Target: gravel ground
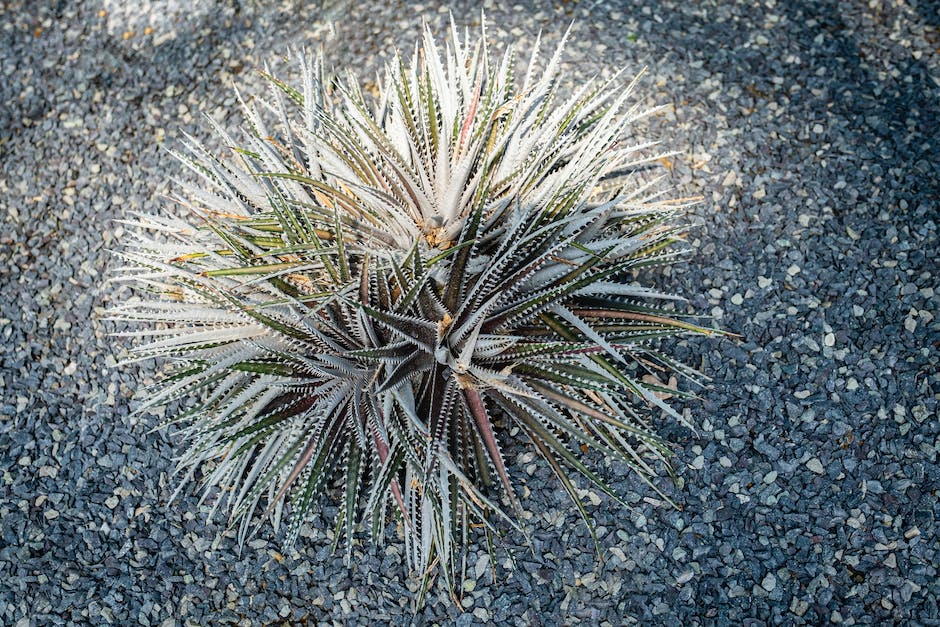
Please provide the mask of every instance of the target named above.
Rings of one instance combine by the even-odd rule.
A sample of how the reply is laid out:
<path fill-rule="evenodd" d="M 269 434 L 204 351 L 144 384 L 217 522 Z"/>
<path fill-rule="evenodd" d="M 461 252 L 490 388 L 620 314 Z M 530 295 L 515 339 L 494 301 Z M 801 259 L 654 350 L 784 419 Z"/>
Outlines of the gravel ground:
<path fill-rule="evenodd" d="M 230 83 L 257 85 L 254 68 L 293 47 L 322 45 L 333 62 L 371 71 L 397 45 L 409 50 L 423 18 L 441 28 L 448 8 L 436 2 L 374 6 L 231 1 L 184 10 L 182 0 L 25 1 L 0 2 L 0 466 L 0 625 L 127 624 L 411 623 L 588 624 L 940 623 L 937 524 L 940 483 L 938 405 L 938 201 L 940 193 L 940 26 L 936 4 L 920 1 L 612 2 L 490 3 L 491 40 L 528 47 L 540 29 L 551 42 L 576 19 L 567 68 L 575 74 L 650 67 L 643 86 L 651 101 L 675 105 L 649 132 L 688 153 L 671 161 L 669 173 L 684 194 L 701 194 L 690 260 L 661 279 L 741 339 L 682 342 L 674 350 L 715 379 L 701 402 L 684 406 L 701 426 L 697 437 L 675 427 L 681 512 L 661 507 L 636 479 L 613 467 L 605 473 L 633 507 L 627 511 L 602 498 L 592 510 L 608 560 L 599 566 L 586 531 L 559 487 L 516 446 L 513 471 L 528 488 L 533 551 L 512 535 L 498 548 L 499 577 L 494 584 L 483 546 L 472 548 L 462 611 L 437 594 L 414 619 L 399 541 L 356 547 L 351 568 L 330 554 L 323 520 L 309 524 L 296 550 L 282 555 L 270 529 L 241 551 L 206 520 L 195 494 L 167 506 L 174 442 L 127 415 L 138 380 L 153 370 L 117 369 L 99 314 L 120 294 L 105 283 L 122 216 L 129 210 L 159 211 L 178 167 L 162 148 L 175 146 L 183 130 L 206 136 L 199 112 L 237 124 Z M 460 23 L 479 23 L 479 7 L 455 8 Z"/>

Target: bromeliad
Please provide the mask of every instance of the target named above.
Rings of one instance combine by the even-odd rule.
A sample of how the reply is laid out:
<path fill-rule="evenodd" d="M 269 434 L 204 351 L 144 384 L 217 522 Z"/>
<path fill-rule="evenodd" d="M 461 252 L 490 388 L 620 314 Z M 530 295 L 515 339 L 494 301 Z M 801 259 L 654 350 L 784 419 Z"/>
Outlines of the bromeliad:
<path fill-rule="evenodd" d="M 411 571 L 426 576 L 437 563 L 448 585 L 456 585 L 471 528 L 497 531 L 500 518 L 517 527 L 523 507 L 503 452 L 515 428 L 556 475 L 590 527 L 574 476 L 580 476 L 615 500 L 619 497 L 587 463 L 587 451 L 624 462 L 649 481 L 669 450 L 652 428 L 651 416 L 663 413 L 683 421 L 661 396 L 682 394 L 647 375 L 670 371 L 696 381 L 696 373 L 656 349 L 658 338 L 711 332 L 674 312 L 673 296 L 637 284 L 638 270 L 672 261 L 683 231 L 674 220 L 689 201 L 667 199 L 659 182 L 639 171 L 663 156 L 635 138 L 638 121 L 656 111 L 631 104 L 636 80 L 587 80 L 569 94 L 560 88 L 563 39 L 541 72 L 535 71 L 539 43 L 520 78 L 513 50 L 495 57 L 483 36 L 474 42 L 454 29 L 443 51 L 426 29 L 421 48 L 409 61 L 397 56 L 387 67 L 375 98 L 365 96 L 354 80 L 327 77 L 321 58 L 297 57 L 303 82 L 295 88 L 269 74 L 270 96 L 243 103 L 248 132 L 241 143 L 215 128 L 233 156 L 221 159 L 191 138 L 180 158 L 198 179 L 178 200 L 189 211 L 184 219 L 141 215 L 128 221 L 139 228 L 122 253 L 128 264 L 119 275 L 136 287 L 138 298 L 113 310 L 113 318 L 134 324 L 132 358 L 167 360 L 173 368 L 141 406 L 141 411 L 179 399 L 195 401 L 190 411 L 169 418 L 189 444 L 179 464 L 186 482 L 201 473 L 205 493 L 228 512 L 240 542 L 267 513 L 277 525 L 289 501 L 288 544 L 324 494 L 338 500 L 337 532 L 349 541 L 362 523 L 379 539 L 390 514 L 400 517 Z"/>

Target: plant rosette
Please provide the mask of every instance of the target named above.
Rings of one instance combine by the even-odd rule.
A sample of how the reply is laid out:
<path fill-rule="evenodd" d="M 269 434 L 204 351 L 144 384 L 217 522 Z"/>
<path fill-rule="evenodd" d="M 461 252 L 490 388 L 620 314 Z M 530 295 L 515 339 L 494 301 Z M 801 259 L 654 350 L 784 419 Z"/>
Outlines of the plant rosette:
<path fill-rule="evenodd" d="M 426 28 L 421 46 L 409 61 L 397 55 L 387 66 L 375 96 L 363 94 L 355 79 L 328 77 L 320 57 L 297 56 L 302 84 L 291 86 L 268 73 L 269 97 L 242 101 L 246 126 L 241 142 L 215 126 L 231 155 L 222 159 L 190 137 L 180 158 L 198 179 L 176 198 L 186 217 L 135 215 L 121 255 L 126 262 L 115 277 L 132 285 L 136 297 L 112 310 L 111 318 L 132 324 L 130 359 L 160 359 L 171 366 L 156 389 L 148 390 L 138 412 L 186 398 L 192 408 L 165 420 L 188 445 L 179 462 L 180 490 L 198 477 L 214 508 L 226 511 L 240 543 L 265 520 L 288 521 L 285 544 L 290 545 L 323 496 L 337 503 L 336 539 L 345 538 L 346 558 L 360 526 L 380 541 L 388 520 L 399 520 L 410 571 L 428 584 L 437 571 L 452 591 L 462 579 L 465 549 L 475 536 L 522 528 L 522 506 L 503 452 L 512 429 L 551 468 L 594 535 L 575 475 L 619 502 L 618 494 L 589 466 L 598 457 L 624 462 L 650 484 L 671 450 L 652 425 L 662 414 L 688 424 L 662 397 L 689 394 L 657 382 L 668 371 L 697 384 L 701 376 L 656 348 L 663 337 L 715 333 L 676 311 L 677 297 L 638 283 L 644 269 L 676 260 L 685 228 L 676 221 L 691 199 L 671 199 L 658 179 L 640 172 L 664 157 L 636 136 L 639 122 L 656 111 L 632 103 L 636 81 L 588 79 L 563 97 L 559 69 L 567 33 L 540 72 L 538 41 L 521 77 L 512 49 L 497 57 L 482 34 L 475 42 L 452 26 L 450 40 L 441 48 Z"/>

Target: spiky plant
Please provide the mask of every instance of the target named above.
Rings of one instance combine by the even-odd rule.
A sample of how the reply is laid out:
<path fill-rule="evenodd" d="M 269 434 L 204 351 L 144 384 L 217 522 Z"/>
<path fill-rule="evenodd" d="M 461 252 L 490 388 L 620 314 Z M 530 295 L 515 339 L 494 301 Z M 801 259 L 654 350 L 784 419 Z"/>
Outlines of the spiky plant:
<path fill-rule="evenodd" d="M 114 318 L 137 323 L 134 358 L 163 358 L 173 366 L 159 388 L 149 393 L 142 410 L 183 398 L 196 402 L 188 412 L 170 418 L 190 444 L 179 463 L 187 481 L 200 475 L 206 493 L 227 510 L 242 542 L 262 513 L 278 524 L 289 500 L 288 545 L 323 495 L 338 500 L 337 535 L 345 534 L 347 551 L 361 522 L 379 539 L 391 514 L 400 517 L 411 571 L 426 577 L 438 563 L 448 585 L 455 585 L 471 528 L 499 529 L 494 513 L 517 527 L 522 509 L 503 452 L 514 427 L 553 471 L 590 527 L 572 471 L 617 500 L 617 496 L 581 457 L 588 449 L 629 465 L 648 481 L 669 451 L 652 424 L 664 413 L 683 421 L 660 397 L 679 392 L 653 384 L 647 374 L 667 369 L 693 378 L 695 373 L 655 349 L 659 337 L 709 332 L 661 306 L 670 296 L 636 284 L 638 269 L 671 261 L 682 230 L 673 221 L 686 202 L 666 199 L 656 183 L 635 173 L 659 157 L 634 137 L 636 121 L 653 112 L 629 104 L 635 82 L 587 80 L 566 97 L 559 94 L 562 41 L 542 72 L 537 71 L 538 42 L 520 84 L 512 50 L 495 58 L 482 37 L 472 43 L 452 26 L 451 40 L 441 52 L 429 31 L 410 63 L 397 56 L 386 68 L 375 97 L 364 95 L 354 78 L 328 79 L 319 58 L 298 57 L 303 84 L 295 88 L 269 75 L 270 97 L 242 103 L 249 130 L 241 143 L 215 128 L 233 154 L 223 159 L 190 138 L 183 160 L 199 178 L 178 200 L 189 212 L 185 219 L 138 215 L 121 277 L 135 285 L 140 297 L 115 309 Z"/>

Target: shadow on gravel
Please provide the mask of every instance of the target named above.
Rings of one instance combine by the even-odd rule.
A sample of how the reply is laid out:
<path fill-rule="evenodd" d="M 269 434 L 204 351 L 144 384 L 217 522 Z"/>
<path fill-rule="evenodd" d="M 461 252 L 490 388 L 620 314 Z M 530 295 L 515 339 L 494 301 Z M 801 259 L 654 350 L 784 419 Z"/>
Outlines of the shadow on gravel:
<path fill-rule="evenodd" d="M 818 86 L 826 90 L 823 97 L 833 105 L 834 112 L 844 118 L 856 134 L 858 150 L 871 150 L 871 155 L 861 155 L 887 168 L 898 167 L 912 175 L 906 188 L 912 197 L 908 202 L 913 207 L 917 202 L 940 197 L 940 163 L 931 158 L 931 147 L 923 142 L 910 139 L 915 132 L 925 138 L 936 137 L 940 123 L 940 101 L 926 64 L 908 55 L 898 63 L 899 77 L 893 77 L 885 71 L 885 78 L 878 77 L 872 65 L 883 61 L 872 51 L 861 47 L 856 39 L 846 34 L 850 28 L 840 16 L 840 8 L 833 2 L 784 2 L 780 5 L 790 18 L 790 24 L 803 27 L 790 33 L 802 50 L 812 50 L 815 38 L 822 37 L 823 52 L 810 55 L 811 68 L 825 68 L 825 74 L 820 78 L 816 72 Z M 873 19 L 890 23 L 896 16 L 876 15 Z M 918 7 L 925 18 L 929 12 L 924 4 Z M 931 23 L 936 24 L 938 14 L 934 13 Z"/>
<path fill-rule="evenodd" d="M 763 100 L 774 100 L 792 110 L 791 118 L 813 121 L 811 116 L 831 106 L 831 112 L 845 120 L 857 139 L 852 145 L 864 162 L 880 165 L 880 171 L 899 167 L 906 180 L 907 202 L 911 206 L 940 197 L 940 161 L 930 157 L 931 147 L 922 140 L 911 141 L 914 132 L 925 138 L 936 137 L 940 126 L 940 100 L 925 62 L 908 55 L 898 63 L 900 75 L 893 77 L 886 71 L 879 77 L 874 68 L 884 63 L 878 52 L 859 45 L 835 2 L 783 2 L 776 5 L 788 18 L 774 29 L 758 28 L 755 22 L 746 19 L 720 22 L 702 21 L 700 33 L 683 34 L 685 17 L 666 13 L 661 21 L 648 22 L 657 32 L 648 40 L 660 43 L 659 53 L 683 61 L 701 61 L 711 75 L 722 74 L 724 83 L 745 86 L 757 105 Z M 783 57 L 780 48 L 788 48 L 801 59 L 799 64 L 787 65 L 773 62 L 760 46 L 749 45 L 759 33 L 771 38 L 775 58 Z M 792 141 L 790 146 L 766 146 L 768 151 L 803 149 L 811 160 L 818 146 L 815 141 L 799 145 Z M 916 8 L 932 25 L 938 23 L 938 13 L 931 13 L 930 3 L 922 2 Z M 888 24 L 904 16 L 875 14 L 872 18 Z M 809 76 L 801 91 L 789 93 L 792 83 Z M 792 160 L 792 154 L 779 154 L 779 164 Z M 860 189 L 872 186 L 870 180 L 857 180 Z M 836 213 L 855 208 L 836 205 Z M 772 82 L 777 76 L 784 79 L 779 85 Z M 881 203 L 869 208 L 877 213 Z M 862 174 L 846 172 L 845 177 Z M 720 41 L 730 45 L 715 46 Z"/>
<path fill-rule="evenodd" d="M 923 22 L 935 28 L 940 28 L 940 10 L 937 5 L 935 0 L 915 0 L 911 4 Z M 934 32 L 934 40 L 929 43 L 935 46 L 940 46 L 940 35 Z"/>

